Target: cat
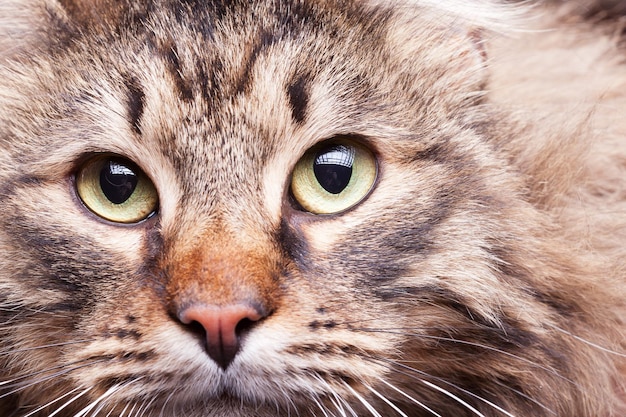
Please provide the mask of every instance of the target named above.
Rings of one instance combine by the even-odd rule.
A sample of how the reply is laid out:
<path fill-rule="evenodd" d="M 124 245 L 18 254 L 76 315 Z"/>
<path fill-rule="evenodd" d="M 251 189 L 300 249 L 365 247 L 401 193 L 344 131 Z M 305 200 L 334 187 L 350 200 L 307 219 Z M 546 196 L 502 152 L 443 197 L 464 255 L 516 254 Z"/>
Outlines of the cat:
<path fill-rule="evenodd" d="M 416 416 L 618 417 L 626 415 L 626 117 L 626 70 L 622 40 L 624 1 L 547 1 L 539 4 L 469 0 L 0 0 L 0 417 L 55 417 Z"/>

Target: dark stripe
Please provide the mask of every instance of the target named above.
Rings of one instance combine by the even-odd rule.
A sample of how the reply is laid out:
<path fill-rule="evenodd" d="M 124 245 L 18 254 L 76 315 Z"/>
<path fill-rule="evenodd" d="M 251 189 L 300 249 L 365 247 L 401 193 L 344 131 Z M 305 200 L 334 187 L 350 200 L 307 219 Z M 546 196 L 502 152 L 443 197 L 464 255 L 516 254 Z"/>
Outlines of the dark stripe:
<path fill-rule="evenodd" d="M 301 75 L 293 82 L 288 86 L 287 91 L 292 112 L 292 117 L 297 123 L 301 123 L 305 120 L 309 99 L 309 95 L 307 89 L 307 79 Z"/>
<path fill-rule="evenodd" d="M 186 101 L 190 101 L 194 98 L 192 85 L 190 81 L 185 79 L 182 69 L 177 48 L 175 44 L 172 42 L 164 46 L 165 53 L 164 54 L 165 62 L 167 63 L 169 72 L 175 84 L 179 97 Z"/>
<path fill-rule="evenodd" d="M 127 100 L 129 121 L 135 133 L 141 136 L 141 119 L 143 115 L 145 102 L 145 94 L 138 80 L 134 76 L 130 76 L 125 79 L 125 84 L 127 88 Z"/>
<path fill-rule="evenodd" d="M 445 142 L 440 142 L 433 144 L 422 150 L 421 150 L 410 156 L 410 160 L 413 162 L 418 161 L 423 161 L 446 162 L 447 157 L 450 153 L 447 147 Z"/>
<path fill-rule="evenodd" d="M 556 312 L 559 316 L 566 317 L 571 317 L 577 314 L 582 310 L 576 303 L 561 292 L 557 291 L 544 291 L 543 289 L 529 286 L 535 278 L 531 277 L 532 272 L 523 266 L 516 260 L 517 256 L 513 253 L 515 249 L 511 249 L 504 247 L 496 247 L 494 242 L 494 246 L 486 249 L 491 256 L 492 262 L 496 269 L 508 280 L 512 279 L 520 283 L 524 291 L 536 301 Z M 552 281 L 546 277 L 544 281 L 549 282 Z"/>
<path fill-rule="evenodd" d="M 283 219 L 279 229 L 276 234 L 276 240 L 286 258 L 293 260 L 298 267 L 302 270 L 308 269 L 309 251 L 307 243 L 299 229 L 297 228 L 287 220 Z"/>
<path fill-rule="evenodd" d="M 250 90 L 252 83 L 252 76 L 251 78 L 252 71 L 260 55 L 264 52 L 272 45 L 277 42 L 277 38 L 270 32 L 262 32 L 257 37 L 258 41 L 247 54 L 242 68 L 236 76 L 234 80 L 235 89 L 233 95 L 236 95 L 247 92 Z"/>
<path fill-rule="evenodd" d="M 113 333 L 117 338 L 122 339 L 133 338 L 131 339 L 137 340 L 141 339 L 142 335 L 140 332 L 135 329 L 125 329 L 119 328 L 121 329 L 118 329 Z"/>

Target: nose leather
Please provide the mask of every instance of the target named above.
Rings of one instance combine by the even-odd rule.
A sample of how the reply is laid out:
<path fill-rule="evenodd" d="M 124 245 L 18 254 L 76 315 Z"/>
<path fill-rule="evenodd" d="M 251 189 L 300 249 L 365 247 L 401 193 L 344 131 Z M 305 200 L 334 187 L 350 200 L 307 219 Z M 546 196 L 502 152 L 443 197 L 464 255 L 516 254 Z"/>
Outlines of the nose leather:
<path fill-rule="evenodd" d="M 179 315 L 179 320 L 184 324 L 198 323 L 204 329 L 207 354 L 224 370 L 230 365 L 239 350 L 241 332 L 251 324 L 264 317 L 255 307 L 244 304 L 233 304 L 235 305 L 221 306 L 193 305 L 183 310 Z"/>

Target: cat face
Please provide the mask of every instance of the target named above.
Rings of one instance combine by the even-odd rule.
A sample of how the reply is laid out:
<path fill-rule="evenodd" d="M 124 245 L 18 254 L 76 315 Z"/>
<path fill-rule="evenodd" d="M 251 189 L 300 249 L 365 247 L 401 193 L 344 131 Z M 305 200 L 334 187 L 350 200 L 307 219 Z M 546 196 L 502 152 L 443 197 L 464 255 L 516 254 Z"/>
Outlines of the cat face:
<path fill-rule="evenodd" d="M 559 412 L 577 406 L 566 363 L 577 355 L 550 328 L 583 311 L 578 300 L 554 295 L 563 290 L 558 274 L 551 282 L 531 270 L 547 265 L 548 251 L 536 237 L 543 218 L 521 195 L 522 183 L 509 167 L 509 159 L 488 136 L 493 111 L 483 99 L 485 57 L 471 24 L 460 24 L 448 11 L 418 5 L 406 10 L 352 2 L 199 2 L 119 3 L 33 3 L 31 12 L 45 21 L 47 38 L 39 40 L 37 51 L 6 60 L 2 69 L 0 243 L 0 317 L 3 323 L 0 410 L 11 415 L 189 415 L 193 416 L 352 415 L 421 415 L 464 415 L 474 410 L 486 416 L 529 409 L 542 416 L 549 407 L 536 403 L 543 383 L 562 388 L 564 400 L 551 405 Z"/>

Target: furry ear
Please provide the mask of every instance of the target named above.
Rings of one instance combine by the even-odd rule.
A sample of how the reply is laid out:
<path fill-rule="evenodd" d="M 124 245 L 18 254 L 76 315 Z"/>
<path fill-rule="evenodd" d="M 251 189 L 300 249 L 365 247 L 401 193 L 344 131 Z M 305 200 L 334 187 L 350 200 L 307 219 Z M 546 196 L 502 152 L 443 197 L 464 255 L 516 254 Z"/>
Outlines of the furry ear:
<path fill-rule="evenodd" d="M 0 63 L 5 60 L 15 56 L 32 44 L 38 39 L 45 24 L 46 20 L 44 9 L 44 1 L 34 0 L 0 0 Z"/>
<path fill-rule="evenodd" d="M 110 0 L 57 0 L 73 23 L 84 28 L 91 28 L 112 23 L 113 24 L 144 7 L 146 2 L 134 1 Z"/>
<path fill-rule="evenodd" d="M 580 17 L 594 21 L 599 21 L 610 20 L 617 21 L 623 19 L 626 15 L 626 1 L 622 0 L 587 0 L 583 2 L 579 1 L 574 2 L 566 0 L 544 0 L 544 3 L 562 7 L 564 9 L 563 12 L 566 16 L 575 16 Z"/>
<path fill-rule="evenodd" d="M 100 14 L 98 11 L 104 4 L 109 3 L 105 0 L 96 0 L 92 1 L 82 0 L 58 0 L 59 5 L 60 4 L 71 20 L 86 22 L 96 17 Z"/>
<path fill-rule="evenodd" d="M 482 90 L 487 79 L 486 63 L 487 55 L 483 42 L 483 36 L 489 29 L 477 24 L 479 19 L 460 16 L 429 1 L 402 1 L 403 7 L 395 9 L 396 17 L 393 25 L 388 26 L 387 41 L 390 46 L 390 51 L 403 65 L 403 71 L 412 72 L 428 67 L 430 72 L 439 74 L 436 96 L 443 98 L 448 91 L 461 92 L 476 92 Z M 416 79 L 423 78 L 416 73 Z M 397 2 L 393 0 L 389 3 Z"/>
<path fill-rule="evenodd" d="M 448 0 L 444 1 L 436 0 L 365 0 L 366 4 L 375 7 L 386 7 L 401 12 L 413 10 L 419 10 L 438 16 L 447 21 L 451 20 L 471 26 L 499 32 L 510 30 L 528 11 L 528 6 L 523 4 L 528 0 L 519 0 L 517 5 L 505 4 L 501 1 L 487 0 Z"/>
<path fill-rule="evenodd" d="M 78 9 L 70 4 L 73 0 L 0 0 L 0 62 L 10 59 L 19 60 L 21 56 L 29 56 L 44 48 L 62 40 L 73 32 L 76 27 L 74 16 Z"/>
<path fill-rule="evenodd" d="M 394 24 L 388 27 L 387 38 L 391 53 L 403 64 L 402 72 L 414 72 L 416 81 L 424 77 L 415 71 L 428 67 L 431 74 L 439 74 L 434 85 L 416 85 L 417 94 L 427 91 L 447 108 L 458 108 L 482 96 L 488 77 L 487 66 L 488 54 L 483 42 L 484 38 L 496 33 L 509 32 L 523 15 L 524 8 L 487 0 L 366 0 L 366 4 L 377 9 L 388 10 L 396 15 L 393 20 Z"/>

